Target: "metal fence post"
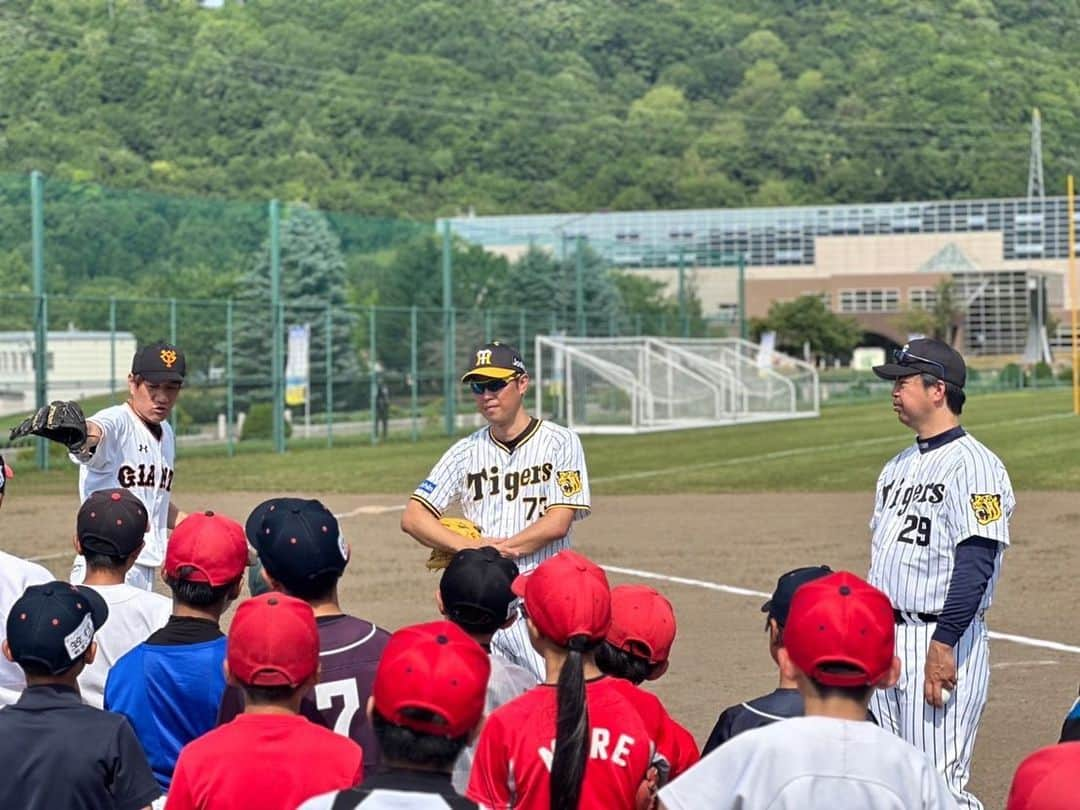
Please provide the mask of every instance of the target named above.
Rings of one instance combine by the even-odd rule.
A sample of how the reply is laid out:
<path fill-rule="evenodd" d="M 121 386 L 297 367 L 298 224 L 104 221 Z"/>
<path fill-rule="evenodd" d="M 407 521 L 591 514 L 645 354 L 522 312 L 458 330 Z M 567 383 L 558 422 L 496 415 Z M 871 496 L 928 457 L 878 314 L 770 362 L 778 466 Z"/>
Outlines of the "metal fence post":
<path fill-rule="evenodd" d="M 333 447 L 333 333 L 332 303 L 327 302 L 325 314 L 326 348 L 325 410 L 326 414 L 326 425 L 327 447 Z"/>
<path fill-rule="evenodd" d="M 169 322 L 170 326 L 169 335 L 169 343 L 174 346 L 176 345 L 177 333 L 177 303 L 175 298 L 169 298 Z M 176 412 L 174 408 L 168 419 L 169 423 L 175 430 L 177 419 Z"/>
<path fill-rule="evenodd" d="M 280 208 L 279 201 L 273 198 L 269 205 L 270 231 L 270 262 L 272 341 L 272 407 L 273 443 L 275 452 L 281 453 L 285 450 L 284 427 L 283 333 L 283 320 L 281 306 Z"/>
<path fill-rule="evenodd" d="M 526 351 L 526 312 L 524 308 L 519 311 L 518 336 L 518 347 L 519 351 Z"/>
<path fill-rule="evenodd" d="M 738 256 L 737 266 L 738 276 L 737 280 L 738 288 L 739 337 L 743 339 L 748 337 L 748 327 L 746 313 L 746 300 L 745 277 L 746 264 L 744 255 L 741 252 Z"/>
<path fill-rule="evenodd" d="M 376 341 L 377 340 L 376 308 L 373 304 L 369 309 L 369 404 L 371 416 L 371 443 L 376 445 L 378 438 L 378 423 L 376 402 L 378 385 L 376 377 L 377 361 Z"/>
<path fill-rule="evenodd" d="M 111 296 L 109 300 L 109 319 L 110 341 L 110 393 L 114 398 L 116 394 L 116 341 L 117 323 L 116 300 L 115 296 Z"/>
<path fill-rule="evenodd" d="M 680 245 L 678 251 L 678 306 L 680 325 L 680 333 L 683 338 L 689 337 L 689 328 L 687 306 L 685 283 L 685 272 L 684 247 Z"/>
<path fill-rule="evenodd" d="M 585 316 L 584 273 L 583 236 L 577 235 L 575 242 L 575 300 L 576 332 L 578 337 L 584 337 L 587 333 L 587 328 Z"/>
<path fill-rule="evenodd" d="M 230 297 L 226 302 L 226 435 L 227 451 L 229 458 L 235 454 L 234 440 L 234 382 L 233 359 L 233 301 Z"/>
<path fill-rule="evenodd" d="M 47 379 L 47 338 L 48 308 L 45 288 L 43 192 L 41 173 L 35 170 L 31 174 L 32 256 L 33 284 L 33 292 L 35 303 L 34 334 L 35 408 L 44 407 L 48 400 Z M 36 461 L 39 469 L 49 470 L 48 448 L 46 439 L 38 438 L 36 442 Z"/>
<path fill-rule="evenodd" d="M 418 406 L 418 318 L 417 306 L 413 305 L 410 309 L 410 410 L 412 441 L 416 442 L 418 438 L 417 410 Z"/>
<path fill-rule="evenodd" d="M 446 434 L 451 437 L 456 429 L 456 418 L 453 397 L 454 349 L 454 326 L 452 269 L 452 244 L 449 220 L 443 222 L 442 249 L 442 298 L 444 329 L 443 337 L 444 349 L 443 387 L 444 405 L 444 425 Z"/>

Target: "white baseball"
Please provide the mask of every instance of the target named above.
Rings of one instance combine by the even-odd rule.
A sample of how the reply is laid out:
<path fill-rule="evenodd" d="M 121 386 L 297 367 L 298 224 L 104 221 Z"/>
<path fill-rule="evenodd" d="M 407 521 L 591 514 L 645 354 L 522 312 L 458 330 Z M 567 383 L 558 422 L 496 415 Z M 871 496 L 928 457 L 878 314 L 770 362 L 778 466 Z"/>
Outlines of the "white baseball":
<path fill-rule="evenodd" d="M 943 704 L 948 703 L 951 697 L 951 692 L 948 688 L 942 687 L 941 691 L 941 695 Z"/>

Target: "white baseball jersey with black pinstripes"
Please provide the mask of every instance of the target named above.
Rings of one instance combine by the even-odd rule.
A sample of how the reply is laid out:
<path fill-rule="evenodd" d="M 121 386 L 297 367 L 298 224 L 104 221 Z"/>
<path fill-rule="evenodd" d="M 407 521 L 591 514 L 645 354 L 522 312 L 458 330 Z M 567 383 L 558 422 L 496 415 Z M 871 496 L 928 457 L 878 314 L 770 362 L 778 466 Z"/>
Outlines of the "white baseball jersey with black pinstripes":
<path fill-rule="evenodd" d="M 493 437 L 489 427 L 482 428 L 451 446 L 411 496 L 439 518 L 454 501 L 458 502 L 465 517 L 477 524 L 486 537 L 509 537 L 523 530 L 552 508 L 567 508 L 575 510 L 575 520 L 585 518 L 590 510 L 590 492 L 584 453 L 579 437 L 573 431 L 546 420 L 533 420 L 525 434 L 512 449 Z M 531 670 L 539 681 L 545 677 L 542 660 L 531 647 L 524 621 L 520 619 L 514 626 L 497 634 L 492 643 L 493 648 L 511 661 Z M 570 547 L 570 532 L 516 561 L 523 573 L 531 570 L 544 560 Z"/>
<path fill-rule="evenodd" d="M 990 669 L 988 636 L 982 613 L 990 606 L 1001 567 L 1003 550 L 1009 543 L 1008 523 L 1016 502 L 1006 468 L 994 453 L 958 427 L 941 436 L 906 448 L 886 464 L 878 480 L 874 512 L 870 523 L 872 542 L 869 581 L 888 595 L 894 607 L 906 615 L 896 628 L 896 653 L 904 666 L 897 686 L 876 692 L 870 706 L 879 722 L 929 755 L 961 808 L 982 808 L 981 802 L 966 790 L 976 733 L 987 696 Z M 994 569 L 977 615 L 954 647 L 958 679 L 951 697 L 941 710 L 928 705 L 924 699 L 925 662 L 936 624 L 933 618 L 944 608 L 958 544 L 975 535 L 999 542 Z"/>
<path fill-rule="evenodd" d="M 943 608 L 953 570 L 956 546 L 969 537 L 980 536 L 999 542 L 1003 548 L 1009 544 L 1008 520 L 1016 503 L 1008 475 L 1000 459 L 970 435 L 957 429 L 957 437 L 942 444 L 917 442 L 888 461 L 878 479 L 874 513 L 870 523 L 872 534 L 871 566 L 868 580 L 889 596 L 897 610 L 938 614 Z M 990 606 L 1001 563 L 1000 551 L 981 607 L 982 611 Z"/>

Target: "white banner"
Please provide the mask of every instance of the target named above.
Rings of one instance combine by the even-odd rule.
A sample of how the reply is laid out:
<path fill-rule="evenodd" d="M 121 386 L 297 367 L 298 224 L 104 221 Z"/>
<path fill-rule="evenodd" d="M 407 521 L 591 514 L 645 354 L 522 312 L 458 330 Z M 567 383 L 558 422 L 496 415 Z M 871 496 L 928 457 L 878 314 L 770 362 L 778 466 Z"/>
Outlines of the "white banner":
<path fill-rule="evenodd" d="M 760 339 L 759 348 L 756 360 L 756 364 L 759 369 L 768 369 L 772 367 L 773 355 L 775 350 L 776 338 L 776 331 L 766 331 L 761 334 Z"/>
<path fill-rule="evenodd" d="M 291 406 L 305 404 L 308 399 L 309 381 L 309 370 L 310 324 L 289 326 L 288 335 L 288 345 L 286 369 L 285 373 L 286 381 L 286 390 L 285 394 L 286 404 Z"/>

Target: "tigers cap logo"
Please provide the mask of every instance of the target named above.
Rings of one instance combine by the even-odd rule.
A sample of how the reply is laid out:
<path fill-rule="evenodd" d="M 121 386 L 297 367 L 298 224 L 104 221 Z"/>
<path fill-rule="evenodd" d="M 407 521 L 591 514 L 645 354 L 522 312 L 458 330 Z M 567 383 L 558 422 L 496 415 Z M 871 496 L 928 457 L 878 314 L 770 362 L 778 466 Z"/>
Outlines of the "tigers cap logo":
<path fill-rule="evenodd" d="M 162 349 L 159 354 L 161 361 L 166 367 L 171 369 L 177 360 L 177 353 L 171 349 Z"/>
<path fill-rule="evenodd" d="M 492 361 L 492 351 L 487 349 L 483 349 L 476 352 L 476 365 L 481 366 L 490 365 Z"/>

